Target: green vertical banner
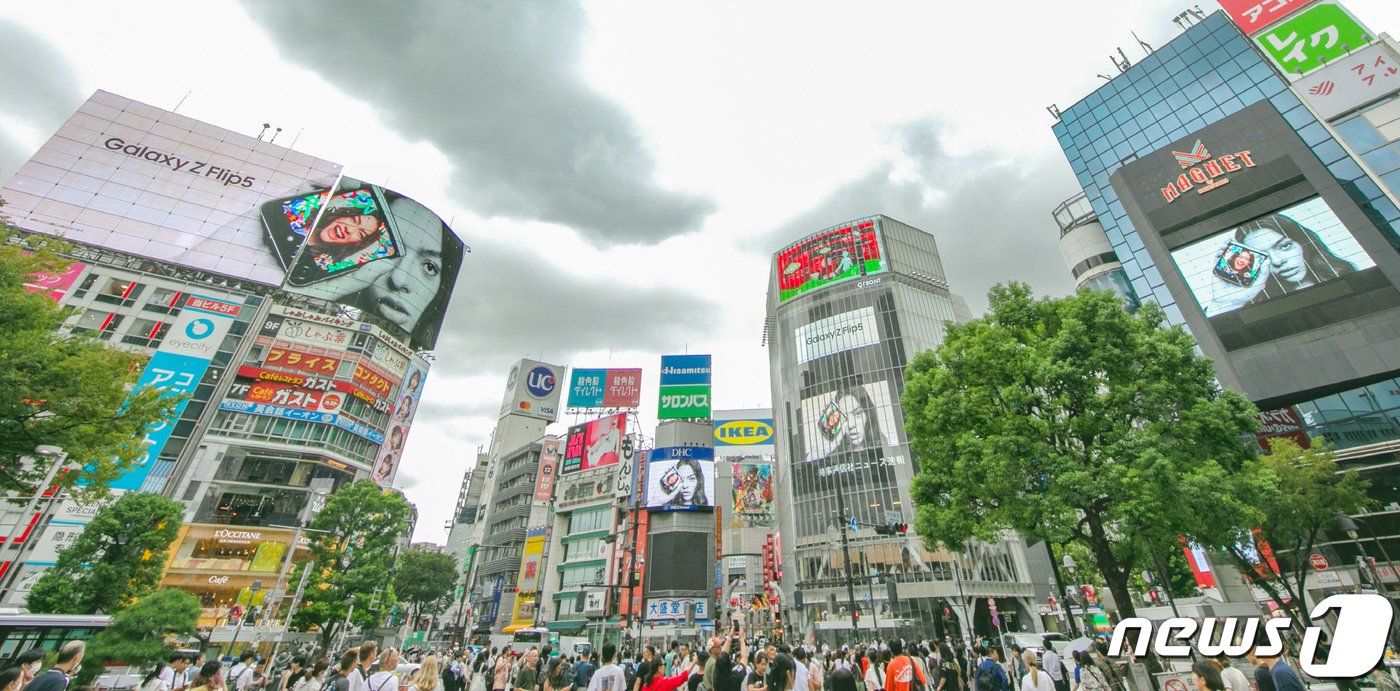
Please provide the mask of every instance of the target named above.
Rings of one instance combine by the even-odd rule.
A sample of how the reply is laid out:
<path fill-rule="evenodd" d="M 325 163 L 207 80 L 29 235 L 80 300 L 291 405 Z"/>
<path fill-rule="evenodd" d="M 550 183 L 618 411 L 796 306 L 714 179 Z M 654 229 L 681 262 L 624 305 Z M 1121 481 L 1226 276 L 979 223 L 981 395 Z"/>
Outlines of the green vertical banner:
<path fill-rule="evenodd" d="M 658 415 L 658 419 L 710 419 L 712 409 L 710 400 L 712 369 L 712 359 L 710 355 L 666 355 L 661 357 L 661 368 Z"/>
<path fill-rule="evenodd" d="M 1283 73 L 1294 79 L 1374 42 L 1374 35 L 1336 2 L 1321 2 L 1297 13 L 1253 38 Z"/>

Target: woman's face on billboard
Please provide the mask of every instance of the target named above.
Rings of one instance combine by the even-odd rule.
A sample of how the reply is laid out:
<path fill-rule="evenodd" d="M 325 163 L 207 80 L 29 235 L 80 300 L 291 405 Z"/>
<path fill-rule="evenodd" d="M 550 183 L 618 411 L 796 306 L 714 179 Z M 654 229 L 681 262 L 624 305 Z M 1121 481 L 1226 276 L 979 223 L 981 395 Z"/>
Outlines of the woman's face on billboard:
<path fill-rule="evenodd" d="M 1302 246 L 1276 229 L 1266 227 L 1253 230 L 1246 234 L 1245 242 L 1251 246 L 1262 249 L 1269 254 L 1272 267 L 1271 273 L 1286 283 L 1304 285 L 1312 282 L 1304 257 Z"/>
<path fill-rule="evenodd" d="M 688 503 L 693 502 L 699 483 L 699 478 L 694 468 L 689 465 L 682 465 L 677 468 L 679 478 L 680 496 Z"/>
<path fill-rule="evenodd" d="M 847 394 L 838 399 L 837 404 L 846 417 L 846 435 L 852 444 L 858 446 L 866 443 L 865 434 L 868 413 L 861 404 L 857 397 Z"/>
<path fill-rule="evenodd" d="M 390 203 L 389 208 L 396 222 L 401 256 L 395 259 L 370 262 L 359 270 L 370 274 L 362 277 L 369 283 L 363 295 L 374 313 L 408 331 L 412 331 L 438 292 L 442 279 L 442 222 L 424 206 L 408 198 L 400 198 Z"/>

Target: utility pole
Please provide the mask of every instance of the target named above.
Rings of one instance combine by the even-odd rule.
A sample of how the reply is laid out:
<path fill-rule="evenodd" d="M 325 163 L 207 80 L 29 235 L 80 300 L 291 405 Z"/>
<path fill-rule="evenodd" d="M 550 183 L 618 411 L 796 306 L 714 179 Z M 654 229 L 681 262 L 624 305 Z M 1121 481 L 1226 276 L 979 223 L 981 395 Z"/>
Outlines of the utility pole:
<path fill-rule="evenodd" d="M 847 515 L 844 499 L 844 494 L 840 479 L 841 472 L 837 471 L 831 474 L 835 482 L 835 490 L 841 522 L 840 528 L 843 555 L 844 559 L 845 583 L 848 595 L 849 608 L 853 630 L 853 635 L 858 635 L 859 626 L 854 591 L 847 527 L 852 517 Z"/>

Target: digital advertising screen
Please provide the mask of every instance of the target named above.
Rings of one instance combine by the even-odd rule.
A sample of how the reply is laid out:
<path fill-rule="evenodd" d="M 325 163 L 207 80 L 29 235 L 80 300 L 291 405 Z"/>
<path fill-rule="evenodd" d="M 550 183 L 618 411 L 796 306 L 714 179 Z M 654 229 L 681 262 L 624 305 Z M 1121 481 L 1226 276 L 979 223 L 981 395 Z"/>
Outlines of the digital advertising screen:
<path fill-rule="evenodd" d="M 804 325 L 796 329 L 794 343 L 799 364 L 832 354 L 880 343 L 874 307 L 865 307 L 860 309 L 836 315 Z"/>
<path fill-rule="evenodd" d="M 390 486 L 393 482 L 404 453 L 407 437 L 417 411 L 428 369 L 427 363 L 415 357 L 409 365 L 401 388 L 395 394 L 396 402 L 390 416 L 389 427 L 376 464 L 371 473 L 371 479 L 382 486 Z"/>
<path fill-rule="evenodd" d="M 775 526 L 774 511 L 774 500 L 776 495 L 773 478 L 773 465 L 769 462 L 754 459 L 750 461 L 733 463 L 732 515 L 750 527 L 771 527 Z"/>
<path fill-rule="evenodd" d="M 684 591 L 701 591 L 708 590 L 714 570 L 709 562 L 708 549 L 711 538 L 708 533 L 689 532 L 650 533 L 647 562 L 649 585 L 647 592 Z"/>
<path fill-rule="evenodd" d="M 713 449 L 702 447 L 661 447 L 652 449 L 647 463 L 646 492 L 646 507 L 655 510 L 693 510 L 713 508 L 715 504 L 715 466 Z"/>
<path fill-rule="evenodd" d="M 287 273 L 285 288 L 290 292 L 333 301 L 359 310 L 362 316 L 372 316 L 396 329 L 415 349 L 430 349 L 435 345 L 450 297 L 467 248 L 438 215 L 414 199 L 379 186 L 342 177 L 334 189 L 322 189 L 267 201 L 260 208 L 266 239 Z"/>
<path fill-rule="evenodd" d="M 885 267 L 876 219 L 868 219 L 824 230 L 808 237 L 778 252 L 776 258 L 779 287 L 779 301 L 783 302 L 809 291 L 853 278 L 883 271 Z"/>
<path fill-rule="evenodd" d="M 805 450 L 804 460 L 809 462 L 823 459 L 843 452 L 872 450 L 881 451 L 898 443 L 893 406 L 888 383 L 879 381 L 828 392 L 804 399 L 801 404 Z"/>
<path fill-rule="evenodd" d="M 6 202 L 5 213 L 13 224 L 30 232 L 63 236 L 70 241 L 270 285 L 282 285 L 287 271 L 266 239 L 261 210 L 268 201 L 325 189 L 335 183 L 342 166 L 104 91 L 97 91 L 78 109 L 0 191 Z"/>
<path fill-rule="evenodd" d="M 1376 265 L 1323 199 L 1314 197 L 1172 251 L 1170 255 L 1202 311 L 1208 318 L 1262 303 L 1332 281 L 1342 276 Z"/>
<path fill-rule="evenodd" d="M 626 413 L 620 413 L 569 428 L 561 474 L 569 474 L 615 464 L 621 460 L 621 443 L 626 430 Z"/>

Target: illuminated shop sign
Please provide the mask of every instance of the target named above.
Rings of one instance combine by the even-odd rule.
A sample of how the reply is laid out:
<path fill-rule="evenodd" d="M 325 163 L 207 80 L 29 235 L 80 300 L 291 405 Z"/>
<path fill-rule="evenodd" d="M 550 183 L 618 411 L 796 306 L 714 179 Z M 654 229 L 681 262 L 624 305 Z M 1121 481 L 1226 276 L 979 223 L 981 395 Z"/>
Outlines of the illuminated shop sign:
<path fill-rule="evenodd" d="M 1241 171 L 1246 168 L 1252 168 L 1256 165 L 1249 150 L 1240 151 L 1214 158 L 1201 140 L 1197 140 L 1191 150 L 1186 152 L 1176 151 L 1171 152 L 1180 166 L 1185 170 L 1173 180 L 1160 189 L 1164 199 L 1169 203 L 1174 201 L 1186 192 L 1195 189 L 1198 194 L 1204 194 L 1229 183 L 1230 179 L 1224 174 Z"/>

